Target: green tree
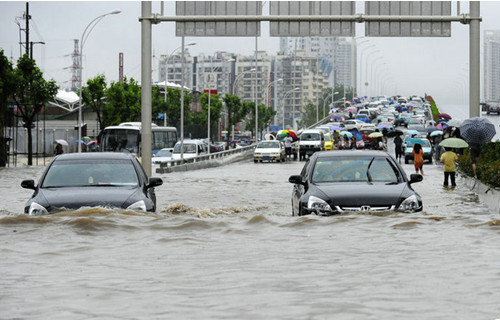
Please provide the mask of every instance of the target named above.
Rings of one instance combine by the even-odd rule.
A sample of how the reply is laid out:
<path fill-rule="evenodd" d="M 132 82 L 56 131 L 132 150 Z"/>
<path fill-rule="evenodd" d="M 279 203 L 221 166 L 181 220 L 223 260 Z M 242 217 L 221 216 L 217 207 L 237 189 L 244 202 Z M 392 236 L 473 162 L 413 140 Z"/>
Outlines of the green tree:
<path fill-rule="evenodd" d="M 16 85 L 14 70 L 11 63 L 4 54 L 4 50 L 0 50 L 0 167 L 5 167 L 6 163 L 6 157 L 7 153 L 4 134 L 4 128 L 8 111 L 9 103 L 12 95 L 15 91 Z"/>
<path fill-rule="evenodd" d="M 109 120 L 109 124 L 114 125 L 124 122 L 141 121 L 141 89 L 136 81 L 131 77 L 129 81 L 126 77 L 123 82 L 112 82 L 106 92 L 106 107 L 104 110 L 103 117 Z"/>
<path fill-rule="evenodd" d="M 301 119 L 298 123 L 299 128 L 306 128 L 316 123 L 317 121 L 317 110 L 316 105 L 315 105 L 311 102 L 310 101 L 302 111 L 301 114 Z M 320 113 L 320 119 L 324 118 L 324 115 L 322 118 Z"/>
<path fill-rule="evenodd" d="M 87 86 L 82 88 L 82 102 L 86 105 L 90 107 L 90 109 L 96 113 L 99 124 L 99 130 L 101 130 L 107 126 L 111 124 L 110 119 L 108 119 L 106 111 L 106 102 L 107 98 L 106 95 L 107 85 L 105 77 L 102 73 L 94 78 L 87 81 Z"/>
<path fill-rule="evenodd" d="M 215 141 L 213 138 L 217 132 L 218 125 L 221 118 L 221 116 L 223 105 L 218 95 L 210 95 L 210 133 L 211 137 L 209 137 L 211 141 Z M 200 98 L 200 103 L 202 107 L 202 116 L 200 126 L 208 129 L 208 105 L 209 97 L 208 93 L 203 93 Z M 201 136 L 203 137 L 207 135 L 206 134 Z M 207 133 L 206 129 L 204 133 Z"/>
<path fill-rule="evenodd" d="M 164 100 L 164 96 L 161 92 L 160 88 L 156 87 L 158 91 L 153 87 L 153 116 L 156 117 L 160 114 L 165 113 L 167 114 L 167 125 L 175 127 L 180 129 L 180 118 L 181 110 L 180 106 L 181 102 L 181 90 L 177 89 L 167 88 L 167 103 L 165 104 Z M 189 124 L 189 107 L 192 101 L 192 96 L 188 93 L 184 91 L 184 110 L 185 124 Z"/>
<path fill-rule="evenodd" d="M 260 134 L 261 132 L 261 137 L 264 129 L 271 124 L 273 118 L 276 114 L 276 111 L 272 110 L 273 109 L 268 107 L 264 104 L 259 104 L 258 107 L 258 129 Z M 246 126 L 247 129 L 250 130 L 254 133 L 255 133 L 255 112 L 250 112 L 250 119 Z"/>
<path fill-rule="evenodd" d="M 235 95 L 231 95 L 227 94 L 229 95 L 225 95 L 224 100 L 226 106 L 227 120 L 227 129 L 226 127 L 227 133 L 226 140 L 229 145 L 230 135 L 233 126 L 240 122 L 247 116 L 250 111 L 250 108 L 253 103 L 242 103 L 239 97 Z"/>
<path fill-rule="evenodd" d="M 26 54 L 19 58 L 15 71 L 16 85 L 16 90 L 13 96 L 13 99 L 19 111 L 24 123 L 23 127 L 27 128 L 28 140 L 28 165 L 32 165 L 32 152 L 33 152 L 31 127 L 37 114 L 41 111 L 45 104 L 52 99 L 57 93 L 58 87 L 54 80 L 47 81 L 43 78 L 43 74 L 36 65 L 35 61 L 31 59 Z"/>

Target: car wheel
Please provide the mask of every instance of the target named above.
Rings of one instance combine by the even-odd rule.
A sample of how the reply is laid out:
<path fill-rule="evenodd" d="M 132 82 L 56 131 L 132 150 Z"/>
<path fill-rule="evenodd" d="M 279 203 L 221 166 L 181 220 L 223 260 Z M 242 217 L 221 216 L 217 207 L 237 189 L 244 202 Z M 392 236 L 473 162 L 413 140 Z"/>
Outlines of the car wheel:
<path fill-rule="evenodd" d="M 257 163 L 258 161 L 259 160 L 255 160 L 254 158 L 254 163 Z"/>
<path fill-rule="evenodd" d="M 406 156 L 405 158 L 405 164 L 408 164 L 409 162 L 409 160 Z"/>

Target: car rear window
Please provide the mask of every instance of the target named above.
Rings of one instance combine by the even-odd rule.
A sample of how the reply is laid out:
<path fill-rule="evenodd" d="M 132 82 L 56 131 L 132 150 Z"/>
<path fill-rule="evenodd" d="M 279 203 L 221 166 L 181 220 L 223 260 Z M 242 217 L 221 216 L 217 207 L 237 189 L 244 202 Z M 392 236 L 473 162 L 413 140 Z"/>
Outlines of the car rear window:
<path fill-rule="evenodd" d="M 133 164 L 130 160 L 97 160 L 93 161 L 85 160 L 61 160 L 52 163 L 42 184 L 42 188 L 67 187 L 104 186 L 124 186 L 128 187 L 137 186 L 139 182 L 137 173 Z"/>

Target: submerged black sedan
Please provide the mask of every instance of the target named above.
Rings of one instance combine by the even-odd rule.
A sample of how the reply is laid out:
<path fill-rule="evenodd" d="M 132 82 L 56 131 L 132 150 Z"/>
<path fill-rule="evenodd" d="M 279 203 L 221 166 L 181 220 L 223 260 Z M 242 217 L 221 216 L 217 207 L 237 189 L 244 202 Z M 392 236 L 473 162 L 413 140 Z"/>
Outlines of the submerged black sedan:
<path fill-rule="evenodd" d="M 98 207 L 119 208 L 127 210 L 156 211 L 156 199 L 154 187 L 162 185 L 163 181 L 159 178 L 148 178 L 143 168 L 134 155 L 123 153 L 72 153 L 56 156 L 44 171 L 37 186 L 33 180 L 22 180 L 21 187 L 29 189 L 33 189 L 35 192 L 25 205 L 24 212 L 30 215 L 41 215 L 67 209 L 77 209 L 83 207 Z"/>
<path fill-rule="evenodd" d="M 315 153 L 304 166 L 300 175 L 292 175 L 288 181 L 294 184 L 292 196 L 292 215 L 299 215 L 315 214 L 322 215 L 329 215 L 352 211 L 401 211 L 410 212 L 421 211 L 423 207 L 421 198 L 411 187 L 411 183 L 423 181 L 421 174 L 411 174 L 409 181 L 401 166 L 388 153 L 381 151 L 355 151 L 321 152 Z"/>

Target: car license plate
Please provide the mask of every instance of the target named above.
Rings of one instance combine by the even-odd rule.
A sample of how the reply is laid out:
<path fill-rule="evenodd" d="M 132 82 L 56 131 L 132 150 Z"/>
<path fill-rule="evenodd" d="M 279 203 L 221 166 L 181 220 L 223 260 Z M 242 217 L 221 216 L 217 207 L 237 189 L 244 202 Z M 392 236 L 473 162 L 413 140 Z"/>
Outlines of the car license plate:
<path fill-rule="evenodd" d="M 306 154 L 309 155 L 313 154 L 315 152 L 311 151 L 307 151 Z"/>
<path fill-rule="evenodd" d="M 265 159 L 269 159 L 271 157 L 269 155 L 265 155 L 261 158 Z"/>

